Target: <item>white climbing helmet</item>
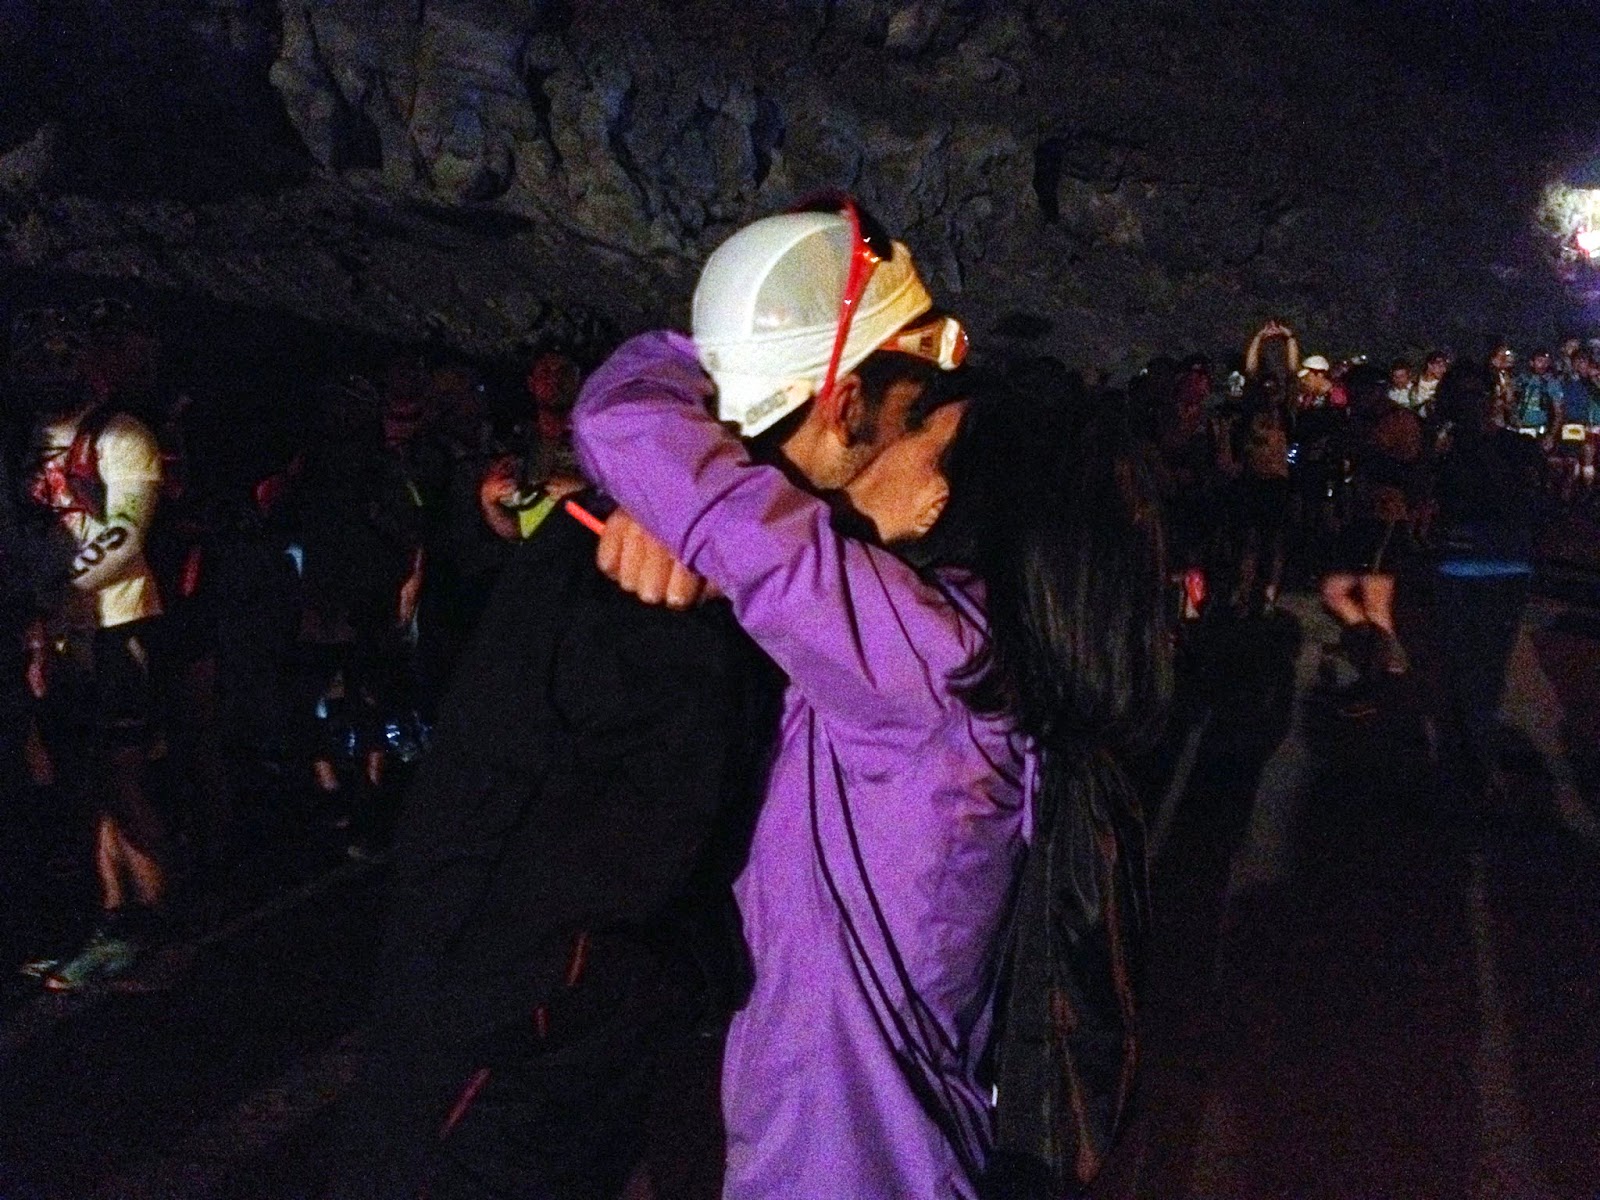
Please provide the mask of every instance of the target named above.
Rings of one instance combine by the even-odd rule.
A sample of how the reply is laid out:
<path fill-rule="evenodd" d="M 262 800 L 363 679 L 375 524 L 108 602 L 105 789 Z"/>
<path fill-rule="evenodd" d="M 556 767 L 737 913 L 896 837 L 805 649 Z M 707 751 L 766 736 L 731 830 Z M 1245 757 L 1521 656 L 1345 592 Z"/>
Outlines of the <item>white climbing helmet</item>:
<path fill-rule="evenodd" d="M 718 419 L 737 423 L 743 437 L 758 434 L 808 402 L 823 384 L 839 323 L 855 243 L 851 220 L 838 212 L 795 212 L 761 219 L 738 231 L 714 251 L 703 268 L 692 301 L 692 332 L 701 364 L 717 385 Z M 836 373 L 843 377 L 933 305 L 905 244 L 893 241 L 892 255 L 877 262 L 857 303 Z M 958 322 L 946 319 L 943 339 L 960 350 L 942 354 L 941 365 L 949 369 L 966 345 Z"/>

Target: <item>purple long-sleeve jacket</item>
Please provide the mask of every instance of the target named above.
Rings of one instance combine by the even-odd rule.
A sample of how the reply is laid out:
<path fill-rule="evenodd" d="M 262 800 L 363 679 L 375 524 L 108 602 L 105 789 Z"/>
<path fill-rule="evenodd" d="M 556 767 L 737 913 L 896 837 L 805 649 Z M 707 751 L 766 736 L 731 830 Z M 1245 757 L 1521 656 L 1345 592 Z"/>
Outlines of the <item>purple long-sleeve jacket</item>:
<path fill-rule="evenodd" d="M 991 1141 L 991 1110 L 978 1066 L 991 1030 L 997 971 L 1015 882 L 1028 833 L 1025 778 L 1031 771 L 1021 740 L 1002 722 L 973 716 L 952 693 L 950 679 L 985 636 L 974 583 L 932 586 L 890 553 L 835 533 L 827 507 L 770 467 L 757 465 L 706 410 L 711 387 L 684 335 L 654 332 L 625 343 L 586 383 L 574 414 L 575 442 L 585 471 L 690 567 L 723 589 L 744 628 L 789 675 L 778 745 L 747 865 L 735 888 L 756 971 L 753 995 L 730 1029 L 722 1080 L 729 1149 L 725 1195 L 736 1200 L 970 1197 Z"/>

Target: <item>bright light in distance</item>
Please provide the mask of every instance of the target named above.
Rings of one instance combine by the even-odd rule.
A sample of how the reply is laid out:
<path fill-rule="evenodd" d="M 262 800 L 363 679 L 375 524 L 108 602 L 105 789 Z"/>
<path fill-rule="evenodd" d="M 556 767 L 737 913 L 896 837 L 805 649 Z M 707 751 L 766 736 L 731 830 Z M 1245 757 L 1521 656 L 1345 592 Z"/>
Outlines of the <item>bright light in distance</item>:
<path fill-rule="evenodd" d="M 1578 246 L 1577 239 L 1590 231 L 1600 232 L 1600 189 L 1572 187 L 1561 183 L 1555 183 L 1548 186 L 1543 193 L 1536 219 L 1542 229 L 1570 249 Z"/>
<path fill-rule="evenodd" d="M 1556 181 L 1545 188 L 1535 219 L 1535 227 L 1547 236 L 1551 263 L 1558 275 L 1567 283 L 1582 290 L 1593 301 L 1600 302 L 1600 278 L 1595 268 L 1600 265 L 1600 187 L 1576 186 Z"/>

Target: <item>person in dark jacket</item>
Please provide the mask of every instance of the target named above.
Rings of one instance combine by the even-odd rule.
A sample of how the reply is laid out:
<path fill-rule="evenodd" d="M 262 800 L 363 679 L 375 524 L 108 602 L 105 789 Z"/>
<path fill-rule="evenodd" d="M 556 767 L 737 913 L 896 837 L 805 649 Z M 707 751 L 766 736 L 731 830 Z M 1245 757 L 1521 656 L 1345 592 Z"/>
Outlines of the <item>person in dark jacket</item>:
<path fill-rule="evenodd" d="M 1459 787 L 1472 799 L 1496 799 L 1499 775 L 1495 753 L 1497 718 L 1507 667 L 1532 581 L 1535 531 L 1548 496 L 1541 485 L 1545 464 L 1537 442 L 1496 424 L 1494 378 L 1487 369 L 1466 363 L 1452 367 L 1439 386 L 1438 403 L 1450 426 L 1449 443 L 1438 467 L 1436 494 L 1440 510 L 1435 605 L 1447 685 L 1447 729 L 1451 744 L 1445 760 L 1460 767 Z"/>
<path fill-rule="evenodd" d="M 741 1001 L 748 977 L 730 886 L 759 791 L 758 774 L 773 733 L 779 680 L 717 600 L 682 612 L 640 605 L 595 569 L 596 537 L 561 507 L 552 507 L 539 530 L 515 549 L 440 710 L 434 742 L 410 793 L 392 855 L 388 929 L 374 988 L 373 1045 L 345 1120 L 329 1197 L 414 1197 L 425 1180 L 433 1200 L 456 1195 L 615 1197 L 639 1160 L 648 1094 L 658 1058 Z"/>

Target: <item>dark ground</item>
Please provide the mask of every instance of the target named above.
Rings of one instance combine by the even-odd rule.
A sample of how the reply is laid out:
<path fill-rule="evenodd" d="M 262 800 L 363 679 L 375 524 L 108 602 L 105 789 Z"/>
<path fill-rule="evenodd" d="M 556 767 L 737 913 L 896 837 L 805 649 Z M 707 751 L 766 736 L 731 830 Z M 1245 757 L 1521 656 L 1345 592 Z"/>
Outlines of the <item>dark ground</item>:
<path fill-rule="evenodd" d="M 1270 621 L 1223 629 L 1196 675 L 1171 744 L 1152 832 L 1157 908 L 1142 1114 L 1095 1196 L 1107 1198 L 1405 1197 L 1480 1200 L 1594 1197 L 1600 1168 L 1600 828 L 1593 817 L 1600 746 L 1600 609 L 1569 599 L 1540 599 L 1529 610 L 1508 704 L 1519 806 L 1486 821 L 1438 786 L 1430 711 L 1439 693 L 1427 628 L 1439 615 L 1419 596 L 1404 614 L 1416 669 L 1367 719 L 1346 720 L 1317 688 L 1318 647 L 1331 633 L 1310 597 L 1298 597 Z M 6 985 L 0 1019 L 0 1196 L 7 1200 L 228 1197 L 232 1200 L 292 1200 L 313 1195 L 335 1103 L 358 1062 L 364 979 L 371 959 L 382 867 L 346 864 L 332 840 L 306 837 L 288 798 L 260 818 L 262 849 L 237 871 L 224 902 L 197 900 L 186 921 L 187 947 L 168 962 L 173 987 L 155 994 L 48 999 L 19 979 Z M 713 1045 L 698 1063 L 680 1064 L 666 1084 L 657 1139 L 656 1194 L 664 1198 L 715 1195 L 715 1129 L 708 1121 Z M 6 842 L 4 948 L 13 962 L 29 949 L 19 930 L 65 929 L 72 878 L 52 878 L 40 897 L 20 839 Z"/>

